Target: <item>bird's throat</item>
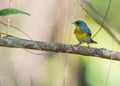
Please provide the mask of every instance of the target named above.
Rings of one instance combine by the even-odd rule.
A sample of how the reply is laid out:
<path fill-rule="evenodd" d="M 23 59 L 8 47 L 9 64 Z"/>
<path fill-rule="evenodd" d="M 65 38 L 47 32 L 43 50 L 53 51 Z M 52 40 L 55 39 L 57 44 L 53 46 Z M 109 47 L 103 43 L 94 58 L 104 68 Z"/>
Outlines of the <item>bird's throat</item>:
<path fill-rule="evenodd" d="M 76 29 L 79 30 L 80 26 L 79 26 L 76 24 L 74 24 Z"/>

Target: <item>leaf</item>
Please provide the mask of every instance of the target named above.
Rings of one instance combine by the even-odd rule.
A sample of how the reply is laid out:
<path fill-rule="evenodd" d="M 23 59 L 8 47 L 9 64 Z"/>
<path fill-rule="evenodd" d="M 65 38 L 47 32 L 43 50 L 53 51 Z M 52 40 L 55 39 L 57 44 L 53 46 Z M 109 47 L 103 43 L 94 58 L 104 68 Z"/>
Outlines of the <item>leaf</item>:
<path fill-rule="evenodd" d="M 4 16 L 16 14 L 25 14 L 29 16 L 30 16 L 30 14 L 24 11 L 18 9 L 12 8 L 7 8 L 0 10 L 0 16 Z"/>

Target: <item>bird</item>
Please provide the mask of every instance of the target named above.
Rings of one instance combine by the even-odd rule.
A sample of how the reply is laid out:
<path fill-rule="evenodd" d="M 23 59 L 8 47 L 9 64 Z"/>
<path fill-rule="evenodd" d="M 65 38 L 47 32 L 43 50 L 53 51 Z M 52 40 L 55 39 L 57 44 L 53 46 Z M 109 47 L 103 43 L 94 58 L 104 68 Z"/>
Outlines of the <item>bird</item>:
<path fill-rule="evenodd" d="M 92 43 L 98 43 L 91 38 L 92 35 L 91 30 L 90 30 L 85 22 L 81 20 L 76 20 L 76 21 L 71 24 L 74 24 L 75 27 L 74 34 L 79 42 L 77 45 L 77 46 L 81 44 L 83 41 L 83 43 L 87 43 L 88 47 L 90 47 L 89 44 Z"/>

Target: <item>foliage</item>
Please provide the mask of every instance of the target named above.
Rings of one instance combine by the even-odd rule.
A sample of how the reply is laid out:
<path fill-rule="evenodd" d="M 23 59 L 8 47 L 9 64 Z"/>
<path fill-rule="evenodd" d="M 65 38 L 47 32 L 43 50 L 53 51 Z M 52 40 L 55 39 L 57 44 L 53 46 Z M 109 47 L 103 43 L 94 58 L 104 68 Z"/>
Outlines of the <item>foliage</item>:
<path fill-rule="evenodd" d="M 18 9 L 12 8 L 7 8 L 0 10 L 0 16 L 4 16 L 16 14 L 25 14 L 29 16 L 30 16 L 30 14 L 24 11 Z"/>

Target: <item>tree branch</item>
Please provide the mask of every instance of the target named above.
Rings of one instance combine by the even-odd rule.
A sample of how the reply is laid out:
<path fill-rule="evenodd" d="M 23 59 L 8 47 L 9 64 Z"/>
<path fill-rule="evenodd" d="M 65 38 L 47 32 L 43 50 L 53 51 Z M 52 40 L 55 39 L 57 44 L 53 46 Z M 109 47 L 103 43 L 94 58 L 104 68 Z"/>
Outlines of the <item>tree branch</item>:
<path fill-rule="evenodd" d="M 56 43 L 52 42 L 47 42 L 37 41 L 27 40 L 23 39 L 10 36 L 6 36 L 0 39 L 0 46 L 14 48 L 22 48 L 27 49 L 42 50 L 46 51 L 59 52 L 72 54 L 76 54 L 88 56 L 92 56 L 99 57 L 107 59 L 120 60 L 120 52 L 109 50 L 101 48 L 92 48 L 92 47 L 90 48 L 83 46 L 76 47 L 75 45 L 69 44 Z"/>

